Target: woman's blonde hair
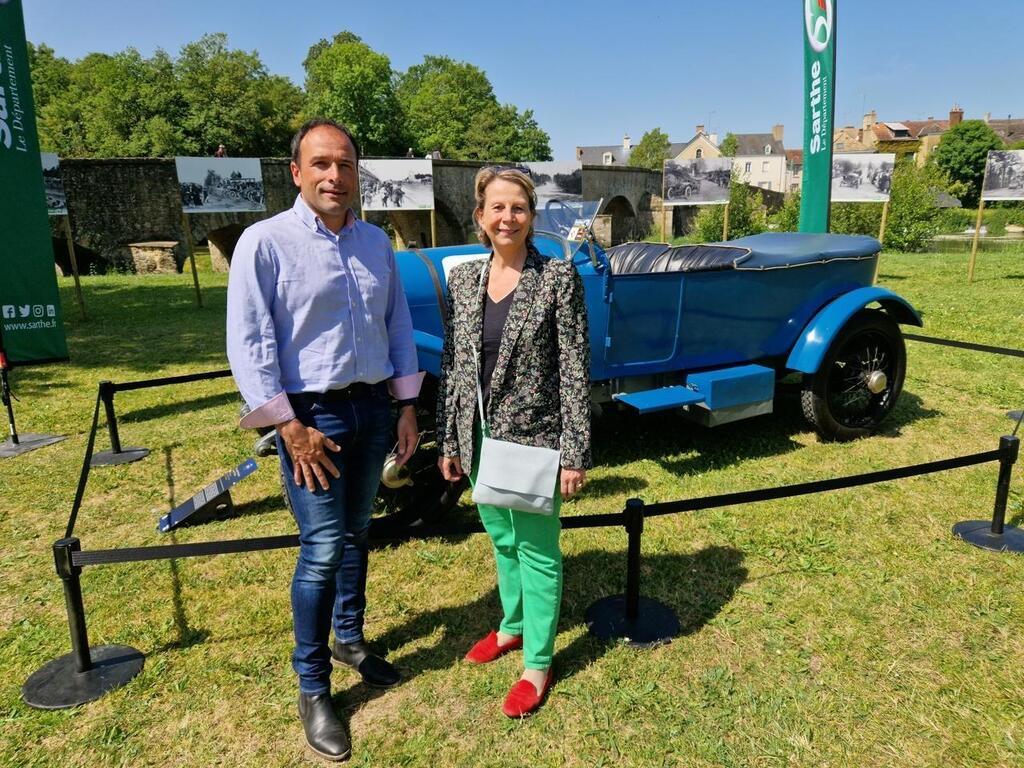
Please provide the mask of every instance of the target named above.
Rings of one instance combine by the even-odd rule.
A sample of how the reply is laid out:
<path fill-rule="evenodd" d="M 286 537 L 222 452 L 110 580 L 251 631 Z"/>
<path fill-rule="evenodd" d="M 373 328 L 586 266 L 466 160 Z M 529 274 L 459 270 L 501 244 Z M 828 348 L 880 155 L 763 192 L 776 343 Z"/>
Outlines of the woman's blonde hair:
<path fill-rule="evenodd" d="M 485 247 L 491 247 L 491 241 L 489 237 L 479 224 L 478 214 L 482 212 L 485 204 L 485 192 L 488 185 L 494 181 L 500 179 L 515 184 L 521 188 L 527 196 L 531 218 L 531 226 L 526 240 L 531 243 L 534 232 L 532 222 L 536 215 L 537 209 L 537 198 L 534 184 L 531 178 L 522 170 L 510 167 L 488 166 L 482 168 L 477 172 L 474 183 L 476 204 L 473 218 L 478 238 Z"/>

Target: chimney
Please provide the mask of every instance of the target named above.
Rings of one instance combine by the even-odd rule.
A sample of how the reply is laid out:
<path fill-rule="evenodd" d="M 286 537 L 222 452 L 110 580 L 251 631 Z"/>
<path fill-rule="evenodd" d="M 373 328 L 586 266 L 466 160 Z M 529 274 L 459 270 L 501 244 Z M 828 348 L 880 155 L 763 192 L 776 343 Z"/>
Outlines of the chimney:
<path fill-rule="evenodd" d="M 719 138 L 718 134 L 710 134 L 708 137 L 711 142 L 712 143 L 716 146 L 720 145 L 719 144 Z"/>
<path fill-rule="evenodd" d="M 631 149 L 631 141 L 630 137 L 627 133 L 625 136 L 624 134 L 622 145 L 623 145 L 623 149 L 627 151 Z"/>
<path fill-rule="evenodd" d="M 576 150 L 576 156 L 578 161 L 582 161 L 583 155 L 583 150 L 581 147 L 577 147 Z"/>
<path fill-rule="evenodd" d="M 695 134 L 699 135 L 700 134 L 704 133 L 705 129 L 705 125 L 703 124 L 697 124 L 695 128 Z"/>
<path fill-rule="evenodd" d="M 862 129 L 865 131 L 871 130 L 877 121 L 877 114 L 874 109 L 870 112 L 865 114 L 863 118 Z"/>
<path fill-rule="evenodd" d="M 986 112 L 984 116 L 984 121 L 986 124 L 990 122 L 991 118 L 991 112 Z"/>
<path fill-rule="evenodd" d="M 775 124 L 772 129 L 772 136 L 775 141 L 783 142 L 784 130 L 784 126 L 781 124 Z"/>
<path fill-rule="evenodd" d="M 949 124 L 950 128 L 954 127 L 960 123 L 963 119 L 963 110 L 958 104 L 954 104 L 953 108 L 949 111 Z"/>

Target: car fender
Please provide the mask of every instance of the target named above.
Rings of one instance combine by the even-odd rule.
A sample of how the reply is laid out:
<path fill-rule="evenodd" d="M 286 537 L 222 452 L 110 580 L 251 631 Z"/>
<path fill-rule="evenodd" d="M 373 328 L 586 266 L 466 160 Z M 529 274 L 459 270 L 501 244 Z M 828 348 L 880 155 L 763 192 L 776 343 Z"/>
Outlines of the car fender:
<path fill-rule="evenodd" d="M 807 325 L 789 354 L 786 365 L 788 369 L 809 374 L 817 372 L 831 343 L 852 316 L 869 304 L 878 303 L 898 323 L 922 326 L 923 322 L 918 314 L 906 300 L 891 291 L 876 286 L 860 288 L 838 297 L 819 311 Z"/>
<path fill-rule="evenodd" d="M 414 329 L 413 334 L 420 369 L 428 372 L 436 377 L 440 375 L 443 341 L 441 337 Z"/>

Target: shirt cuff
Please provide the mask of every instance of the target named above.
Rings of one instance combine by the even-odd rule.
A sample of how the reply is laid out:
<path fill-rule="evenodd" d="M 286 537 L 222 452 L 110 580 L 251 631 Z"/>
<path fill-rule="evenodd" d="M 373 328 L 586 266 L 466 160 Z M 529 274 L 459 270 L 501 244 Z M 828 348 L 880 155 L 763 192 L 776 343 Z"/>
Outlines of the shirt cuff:
<path fill-rule="evenodd" d="M 414 374 L 393 378 L 388 381 L 388 388 L 392 397 L 397 400 L 407 400 L 416 398 L 418 396 L 425 373 L 422 371 Z"/>
<path fill-rule="evenodd" d="M 273 426 L 279 423 L 290 421 L 296 416 L 287 396 L 287 392 L 282 392 L 251 411 L 242 418 L 239 423 L 240 427 L 249 429 L 267 426 Z"/>

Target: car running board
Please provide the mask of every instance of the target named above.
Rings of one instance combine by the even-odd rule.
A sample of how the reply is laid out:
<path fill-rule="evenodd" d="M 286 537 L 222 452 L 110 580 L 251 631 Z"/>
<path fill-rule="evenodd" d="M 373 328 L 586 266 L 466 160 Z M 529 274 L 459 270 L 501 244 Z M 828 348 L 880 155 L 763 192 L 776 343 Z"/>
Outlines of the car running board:
<path fill-rule="evenodd" d="M 664 410 L 697 403 L 704 401 L 704 395 L 699 392 L 684 386 L 670 386 L 657 389 L 626 393 L 613 394 L 613 399 L 626 404 L 634 408 L 642 414 Z"/>
<path fill-rule="evenodd" d="M 613 399 L 631 406 L 642 414 L 679 407 L 700 406 L 685 409 L 709 426 L 771 412 L 774 393 L 775 372 L 770 368 L 750 364 L 690 374 L 686 376 L 686 384 L 634 392 L 613 394 Z"/>

